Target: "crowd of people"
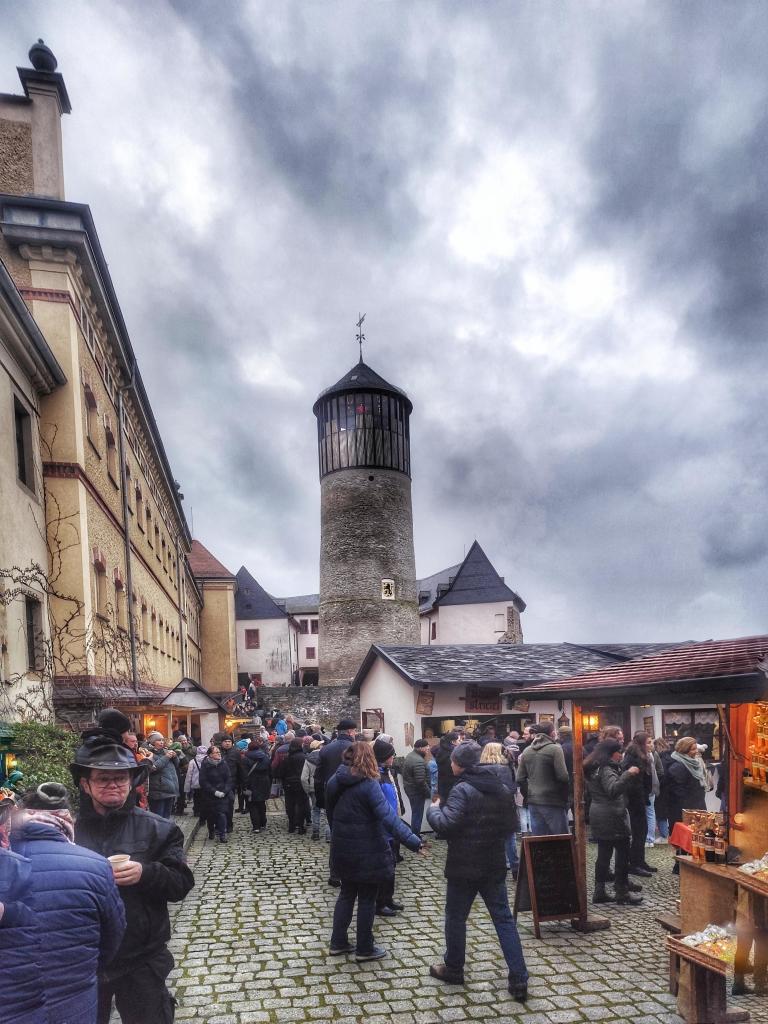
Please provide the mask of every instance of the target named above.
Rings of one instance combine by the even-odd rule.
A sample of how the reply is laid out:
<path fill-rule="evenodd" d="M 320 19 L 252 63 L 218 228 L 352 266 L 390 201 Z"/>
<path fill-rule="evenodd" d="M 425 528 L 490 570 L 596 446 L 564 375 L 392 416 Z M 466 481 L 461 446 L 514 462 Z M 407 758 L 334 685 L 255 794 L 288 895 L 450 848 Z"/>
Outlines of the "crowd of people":
<path fill-rule="evenodd" d="M 507 966 L 509 994 L 521 1003 L 527 999 L 528 974 L 520 938 L 508 903 L 507 878 L 519 871 L 517 836 L 568 833 L 573 803 L 573 749 L 570 730 L 541 722 L 499 738 L 493 725 L 474 737 L 454 729 L 432 744 L 420 738 L 396 769 L 393 737 L 363 730 L 351 719 L 342 719 L 331 736 L 317 723 L 304 726 L 289 715 L 255 717 L 253 728 L 237 738 L 223 732 L 196 746 L 185 734 L 136 736 L 127 717 L 111 708 L 83 736 L 70 770 L 79 791 L 79 813 L 73 817 L 63 785 L 47 782 L 25 793 L 0 829 L 0 950 L 13 984 L 0 1003 L 0 1024 L 107 1024 L 114 1002 L 124 1024 L 146 1024 L 148 1005 L 160 1024 L 174 1020 L 174 1000 L 165 982 L 172 968 L 168 903 L 182 900 L 195 883 L 184 857 L 182 832 L 172 820 L 189 802 L 211 840 L 226 844 L 237 813 L 248 815 L 254 838 L 266 829 L 268 800 L 284 797 L 285 825 L 272 815 L 270 828 L 286 828 L 289 834 L 329 843 L 329 884 L 338 889 L 328 950 L 329 956 L 352 956 L 359 962 L 383 959 L 388 952 L 374 937 L 375 918 L 394 918 L 404 909 L 396 898 L 396 869 L 406 851 L 426 857 L 424 817 L 436 841 L 446 842 L 445 954 L 429 973 L 446 984 L 464 984 L 467 915 L 479 894 L 491 916 Z M 627 744 L 619 726 L 608 726 L 586 743 L 583 770 L 591 838 L 597 845 L 593 902 L 632 906 L 642 901 L 640 878 L 657 870 L 646 861 L 646 846 L 665 841 L 684 808 L 703 808 L 710 781 L 697 740 L 685 736 L 670 750 L 667 743 L 638 731 Z"/>

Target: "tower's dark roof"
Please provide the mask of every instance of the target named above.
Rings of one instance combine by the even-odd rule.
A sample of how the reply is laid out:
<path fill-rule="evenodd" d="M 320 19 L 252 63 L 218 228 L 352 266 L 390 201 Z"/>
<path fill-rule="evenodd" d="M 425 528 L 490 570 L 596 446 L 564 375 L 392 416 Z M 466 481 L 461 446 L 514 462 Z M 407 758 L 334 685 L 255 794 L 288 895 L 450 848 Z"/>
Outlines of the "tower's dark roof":
<path fill-rule="evenodd" d="M 288 617 L 285 609 L 280 607 L 274 600 L 243 566 L 239 570 L 236 576 L 238 586 L 235 601 L 236 620 L 275 619 L 284 619 Z"/>
<path fill-rule="evenodd" d="M 439 605 L 453 605 L 476 604 L 504 601 L 511 601 L 520 612 L 524 611 L 526 606 L 525 601 L 505 584 L 504 580 L 498 573 L 477 541 L 475 540 L 462 563 L 417 583 L 420 591 L 430 590 L 430 596 L 420 603 L 420 612 L 424 613 Z"/>
<path fill-rule="evenodd" d="M 389 383 L 365 363 L 361 361 L 354 366 L 338 381 L 332 386 L 321 392 L 313 407 L 313 413 L 317 414 L 318 406 L 321 400 L 332 395 L 351 393 L 362 390 L 379 392 L 399 396 L 406 401 L 408 414 L 412 413 L 412 403 L 403 390 Z"/>

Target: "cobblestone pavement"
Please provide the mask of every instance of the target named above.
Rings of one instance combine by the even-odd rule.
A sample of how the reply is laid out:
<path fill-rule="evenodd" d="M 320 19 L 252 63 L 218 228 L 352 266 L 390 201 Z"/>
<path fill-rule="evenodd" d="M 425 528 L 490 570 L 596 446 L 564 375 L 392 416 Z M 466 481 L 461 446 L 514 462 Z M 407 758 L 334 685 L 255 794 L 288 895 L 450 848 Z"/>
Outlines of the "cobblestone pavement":
<path fill-rule="evenodd" d="M 668 989 L 664 931 L 654 921 L 655 913 L 673 907 L 677 886 L 671 872 L 672 850 L 663 846 L 647 851 L 659 871 L 645 888 L 644 908 L 599 907 L 611 919 L 612 929 L 582 936 L 565 923 L 542 924 L 542 940 L 535 940 L 528 913 L 520 916 L 519 926 L 531 977 L 526 1007 L 512 1001 L 506 991 L 506 969 L 493 928 L 481 900 L 473 907 L 468 930 L 466 987 L 448 986 L 428 977 L 429 964 L 441 960 L 445 842 L 431 842 L 429 859 L 407 854 L 397 873 L 397 897 L 407 908 L 395 919 L 376 918 L 376 938 L 391 951 L 387 960 L 359 965 L 351 958 L 330 958 L 327 950 L 336 891 L 327 884 L 327 843 L 287 834 L 284 814 L 272 813 L 265 833 L 253 837 L 247 815 L 235 815 L 235 832 L 226 846 L 210 841 L 202 828 L 189 846 L 188 857 L 196 878 L 196 889 L 171 913 L 174 936 L 171 946 L 177 964 L 170 981 L 180 1001 L 177 1021 L 204 1020 L 210 1024 L 282 1024 L 324 1022 L 387 1024 L 400 1018 L 423 1024 L 459 1024 L 487 1020 L 550 1024 L 629 1021 L 639 1024 L 680 1024 Z M 768 1022 L 765 1001 L 749 997 L 732 1004 L 752 1011 L 752 1022 Z"/>

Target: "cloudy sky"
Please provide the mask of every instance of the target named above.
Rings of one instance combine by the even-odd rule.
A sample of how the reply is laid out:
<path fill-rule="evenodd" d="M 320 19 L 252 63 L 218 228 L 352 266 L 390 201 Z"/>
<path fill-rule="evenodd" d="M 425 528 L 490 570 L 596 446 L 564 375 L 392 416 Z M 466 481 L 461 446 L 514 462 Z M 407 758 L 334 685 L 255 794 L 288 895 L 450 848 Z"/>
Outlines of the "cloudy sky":
<path fill-rule="evenodd" d="M 319 503 L 312 401 L 356 362 L 355 320 L 366 311 L 367 362 L 410 394 L 417 573 L 424 576 L 459 560 L 475 537 L 528 605 L 523 621 L 527 641 L 690 640 L 765 632 L 768 621 L 768 502 L 766 422 L 766 329 L 768 313 L 768 8 L 762 3 L 520 2 L 226 2 L 153 0 L 44 2 L 1 0 L 0 91 L 20 91 L 15 69 L 39 35 L 54 49 L 74 107 L 64 124 L 67 198 L 91 205 L 147 387 L 195 534 L 235 572 L 243 562 L 273 594 L 309 592 L 318 587 Z"/>

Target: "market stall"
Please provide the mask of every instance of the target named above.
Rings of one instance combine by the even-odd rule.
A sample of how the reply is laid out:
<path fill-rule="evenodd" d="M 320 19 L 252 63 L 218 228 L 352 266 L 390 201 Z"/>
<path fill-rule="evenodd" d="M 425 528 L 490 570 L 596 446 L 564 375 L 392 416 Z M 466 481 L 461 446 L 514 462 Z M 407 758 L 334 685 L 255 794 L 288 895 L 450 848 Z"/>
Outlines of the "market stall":
<path fill-rule="evenodd" d="M 750 864 L 768 852 L 768 685 L 767 668 L 768 635 L 734 640 L 690 644 L 613 667 L 519 691 L 521 696 L 572 700 L 574 725 L 574 825 L 581 907 L 586 905 L 586 832 L 584 816 L 583 757 L 585 718 L 593 705 L 615 699 L 629 701 L 634 709 L 682 700 L 712 703 L 718 709 L 722 769 L 726 776 L 720 815 L 706 813 L 689 819 L 691 855 L 680 857 L 680 903 L 678 924 L 681 940 L 710 926 L 726 926 L 730 935 L 739 935 L 739 956 L 755 942 L 758 971 L 767 951 L 768 869 Z M 686 1020 L 700 1022 L 748 1019 L 742 1015 L 725 1015 L 723 999 L 709 1000 L 709 1016 L 695 1016 L 707 1002 L 698 989 L 710 975 L 678 957 L 675 989 L 681 997 L 678 1008 Z M 584 912 L 573 924 L 576 928 L 589 925 Z M 737 943 L 731 942 L 734 957 Z"/>

